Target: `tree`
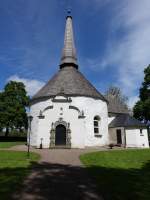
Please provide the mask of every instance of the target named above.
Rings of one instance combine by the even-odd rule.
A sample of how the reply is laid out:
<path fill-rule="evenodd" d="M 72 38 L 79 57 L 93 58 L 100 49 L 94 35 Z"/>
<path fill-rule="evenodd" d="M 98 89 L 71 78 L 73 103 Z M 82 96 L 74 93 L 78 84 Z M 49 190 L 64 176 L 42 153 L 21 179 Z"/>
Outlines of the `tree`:
<path fill-rule="evenodd" d="M 29 98 L 27 95 L 24 84 L 20 82 L 10 81 L 11 82 L 7 83 L 0 97 L 1 97 L 0 102 L 3 106 L 2 107 L 2 112 L 1 110 L 2 115 L 4 118 L 4 124 L 3 121 L 0 116 L 0 122 L 6 129 L 6 137 L 8 134 L 10 129 L 18 129 L 27 128 L 27 120 L 26 107 L 28 106 L 29 102 Z"/>
<path fill-rule="evenodd" d="M 128 98 L 124 95 L 123 94 L 120 88 L 119 88 L 115 86 L 111 86 L 111 88 L 110 86 L 106 92 L 105 96 L 108 101 L 108 109 L 110 113 L 127 113 L 132 115 L 132 113 L 130 109 L 129 109 L 127 104 Z"/>
<path fill-rule="evenodd" d="M 150 64 L 146 69 L 145 67 L 144 74 L 144 80 L 141 87 L 139 91 L 140 94 L 139 95 L 140 100 L 136 103 L 133 109 L 134 115 L 134 117 L 140 120 L 145 122 L 146 123 L 150 122 Z"/>
<path fill-rule="evenodd" d="M 110 86 L 106 92 L 106 96 L 109 100 L 109 96 L 111 99 L 112 97 L 119 101 L 120 103 L 121 104 L 127 108 L 128 108 L 127 103 L 128 99 L 129 98 L 124 95 L 123 94 L 120 88 L 119 88 L 115 86 Z"/>
<path fill-rule="evenodd" d="M 3 92 L 0 92 L 0 133 L 3 129 L 4 127 L 5 129 L 5 114 L 4 116 L 5 109 L 4 100 L 4 96 Z"/>

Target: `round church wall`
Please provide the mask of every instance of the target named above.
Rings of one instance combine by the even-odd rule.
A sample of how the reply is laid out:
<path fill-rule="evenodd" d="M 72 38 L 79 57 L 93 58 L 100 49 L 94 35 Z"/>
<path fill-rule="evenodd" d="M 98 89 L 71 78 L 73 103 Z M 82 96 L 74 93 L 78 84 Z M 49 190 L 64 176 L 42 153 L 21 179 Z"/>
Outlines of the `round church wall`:
<path fill-rule="evenodd" d="M 56 100 L 51 98 L 44 101 L 38 102 L 31 106 L 31 114 L 33 118 L 31 126 L 31 145 L 39 148 L 42 140 L 42 148 L 50 148 L 53 143 L 53 147 L 55 147 L 55 131 L 54 124 L 63 121 L 67 124 L 69 124 L 70 136 L 70 144 L 71 148 L 83 148 L 87 146 L 102 146 L 108 144 L 108 116 L 107 105 L 104 101 L 86 97 L 72 97 L 68 99 L 63 96 L 57 96 Z M 95 115 L 100 117 L 99 130 L 99 134 L 94 134 L 94 119 Z M 51 132 L 54 127 L 54 133 L 53 131 L 54 137 L 53 142 L 51 141 L 52 137 Z"/>

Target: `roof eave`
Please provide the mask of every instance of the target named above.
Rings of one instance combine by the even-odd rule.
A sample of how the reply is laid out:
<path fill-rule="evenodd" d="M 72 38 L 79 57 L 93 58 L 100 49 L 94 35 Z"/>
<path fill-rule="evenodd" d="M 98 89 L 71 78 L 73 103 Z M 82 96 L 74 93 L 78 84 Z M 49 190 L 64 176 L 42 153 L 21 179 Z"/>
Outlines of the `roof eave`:
<path fill-rule="evenodd" d="M 98 100 L 102 100 L 106 102 L 107 104 L 107 100 L 105 98 L 96 96 L 89 95 L 75 94 L 64 94 L 65 96 L 72 97 L 85 97 L 92 98 Z M 38 101 L 49 98 L 53 98 L 59 94 L 55 95 L 51 95 L 43 96 L 35 97 L 37 96 L 34 97 L 33 95 L 33 97 L 30 101 L 31 103 L 35 101 Z"/>
<path fill-rule="evenodd" d="M 77 68 L 75 69 L 78 69 L 78 64 L 74 63 L 63 63 L 59 65 L 61 70 L 63 68 L 65 67 L 70 66 Z"/>

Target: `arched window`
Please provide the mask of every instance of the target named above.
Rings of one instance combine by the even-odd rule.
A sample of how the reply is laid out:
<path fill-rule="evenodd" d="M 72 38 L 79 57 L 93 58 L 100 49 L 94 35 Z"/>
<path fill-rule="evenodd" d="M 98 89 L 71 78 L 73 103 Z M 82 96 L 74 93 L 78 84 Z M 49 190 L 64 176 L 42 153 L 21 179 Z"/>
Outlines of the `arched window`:
<path fill-rule="evenodd" d="M 99 134 L 99 130 L 100 122 L 100 117 L 99 116 L 95 116 L 94 119 L 94 134 L 97 135 Z"/>

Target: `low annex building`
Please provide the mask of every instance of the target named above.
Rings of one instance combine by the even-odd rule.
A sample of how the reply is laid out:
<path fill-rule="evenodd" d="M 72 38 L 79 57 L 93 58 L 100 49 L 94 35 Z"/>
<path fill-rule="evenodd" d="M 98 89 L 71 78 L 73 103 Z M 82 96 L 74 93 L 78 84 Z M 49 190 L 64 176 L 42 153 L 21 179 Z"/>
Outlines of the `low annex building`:
<path fill-rule="evenodd" d="M 120 137 L 117 130 L 127 130 L 126 143 L 129 141 L 127 146 L 148 147 L 148 139 L 146 130 L 142 133 L 144 134 L 143 139 L 140 144 L 137 140 L 141 140 L 140 135 L 137 130 L 142 130 L 136 127 L 136 131 L 128 130 L 124 128 L 125 121 L 118 127 L 116 120 L 118 119 L 118 115 L 109 112 L 108 109 L 109 102 L 84 76 L 79 70 L 79 66 L 78 66 L 74 41 L 72 22 L 72 18 L 69 14 L 66 18 L 66 22 L 64 46 L 59 70 L 37 94 L 31 99 L 30 114 L 32 117 L 30 130 L 28 136 L 28 141 L 30 138 L 30 144 L 38 148 L 42 145 L 43 148 L 55 148 L 59 147 L 74 148 L 81 148 L 97 146 L 104 146 L 114 142 L 123 142 L 124 140 L 115 139 L 118 137 L 124 138 L 122 134 Z"/>
<path fill-rule="evenodd" d="M 108 106 L 108 113 L 109 119 L 108 117 L 109 123 L 108 122 L 109 134 L 109 143 L 111 144 L 115 144 L 120 146 L 129 147 L 140 147 L 142 148 L 147 147 L 145 148 L 149 147 L 148 136 L 147 129 L 146 125 L 141 122 L 133 117 L 132 116 L 130 113 L 130 112 L 126 106 L 120 102 L 119 98 L 111 94 L 112 95 L 106 96 L 106 97 L 109 103 Z"/>

